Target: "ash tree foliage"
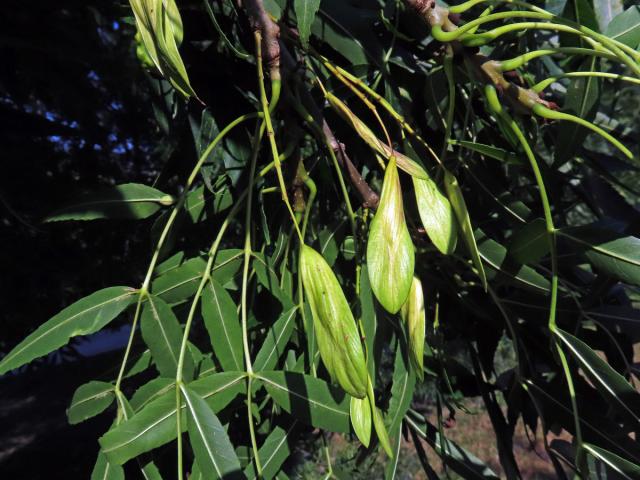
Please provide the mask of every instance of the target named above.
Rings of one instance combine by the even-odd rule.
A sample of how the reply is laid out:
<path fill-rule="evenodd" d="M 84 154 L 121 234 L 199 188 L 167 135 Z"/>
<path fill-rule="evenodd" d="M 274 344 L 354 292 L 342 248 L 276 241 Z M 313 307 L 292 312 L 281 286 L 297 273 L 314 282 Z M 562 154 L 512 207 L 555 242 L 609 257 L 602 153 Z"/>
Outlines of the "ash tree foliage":
<path fill-rule="evenodd" d="M 154 108 L 160 129 L 168 138 L 188 130 L 193 146 L 182 157 L 182 188 L 126 183 L 88 194 L 48 215 L 47 222 L 136 220 L 147 226 L 152 243 L 146 275 L 140 285 L 108 286 L 70 305 L 34 331 L 0 360 L 0 374 L 14 370 L 67 344 L 73 337 L 95 333 L 122 315 L 131 322 L 130 337 L 115 378 L 101 378 L 78 387 L 67 412 L 72 425 L 101 414 L 114 417 L 112 427 L 98 439 L 93 478 L 124 479 L 125 469 L 148 478 L 288 478 L 295 475 L 298 447 L 313 443 L 327 477 L 349 478 L 350 474 L 331 464 L 328 445 L 334 432 L 358 446 L 358 465 L 373 455 L 384 456 L 386 478 L 396 477 L 402 437 L 412 441 L 428 478 L 438 478 L 423 449 L 425 441 L 448 469 L 464 478 L 498 478 L 471 452 L 446 438 L 445 424 L 464 408 L 464 397 L 481 397 L 493 425 L 500 462 L 507 478 L 522 477 L 513 448 L 514 427 L 521 420 L 532 435 L 540 429 L 558 478 L 640 478 L 640 404 L 633 353 L 639 338 L 640 249 L 637 182 L 640 63 L 640 6 L 616 0 L 562 0 L 528 3 L 517 0 L 472 0 L 453 6 L 431 0 L 268 0 L 218 1 L 131 0 L 122 21 L 132 29 L 131 46 L 155 91 Z M 436 416 L 428 418 L 413 397 L 424 384 L 433 387 Z M 501 341 L 512 350 L 514 363 L 498 363 L 495 351 Z M 547 441 L 547 433 L 565 430 L 570 440 Z"/>

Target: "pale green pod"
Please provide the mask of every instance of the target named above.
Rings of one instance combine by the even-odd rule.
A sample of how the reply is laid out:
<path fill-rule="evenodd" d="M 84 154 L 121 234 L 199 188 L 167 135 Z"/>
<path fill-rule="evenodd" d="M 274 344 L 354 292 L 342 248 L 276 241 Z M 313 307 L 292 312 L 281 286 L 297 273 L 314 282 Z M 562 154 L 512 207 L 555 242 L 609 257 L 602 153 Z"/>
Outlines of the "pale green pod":
<path fill-rule="evenodd" d="M 395 158 L 391 157 L 387 165 L 378 209 L 371 223 L 367 247 L 367 266 L 372 289 L 377 299 L 384 308 L 391 313 L 397 313 L 408 296 L 413 276 L 415 256 L 413 244 L 406 223 L 404 213 L 401 187 Z"/>
<path fill-rule="evenodd" d="M 309 246 L 303 245 L 300 256 L 300 272 L 306 297 L 311 310 L 321 358 L 330 375 L 343 389 L 353 397 L 364 398 L 367 392 L 367 371 L 364 353 L 356 323 L 340 285 L 331 268 L 321 255 Z"/>
<path fill-rule="evenodd" d="M 423 359 L 425 340 L 425 318 L 426 320 L 423 289 L 421 281 L 414 276 L 409 295 L 401 310 L 401 315 L 406 327 L 408 338 L 410 360 L 414 366 L 418 377 L 423 381 L 424 375 Z"/>
<path fill-rule="evenodd" d="M 353 429 L 361 443 L 366 447 L 368 447 L 370 442 L 372 425 L 372 416 L 370 403 L 368 398 L 358 399 L 360 398 L 351 397 L 350 404 L 350 418 Z"/>
<path fill-rule="evenodd" d="M 457 241 L 457 227 L 456 222 L 451 204 L 446 196 L 441 193 L 437 186 L 431 179 L 427 180 L 412 177 L 415 191 L 415 195 L 420 218 L 427 234 L 434 245 L 440 252 L 446 255 L 451 254 L 455 249 Z"/>

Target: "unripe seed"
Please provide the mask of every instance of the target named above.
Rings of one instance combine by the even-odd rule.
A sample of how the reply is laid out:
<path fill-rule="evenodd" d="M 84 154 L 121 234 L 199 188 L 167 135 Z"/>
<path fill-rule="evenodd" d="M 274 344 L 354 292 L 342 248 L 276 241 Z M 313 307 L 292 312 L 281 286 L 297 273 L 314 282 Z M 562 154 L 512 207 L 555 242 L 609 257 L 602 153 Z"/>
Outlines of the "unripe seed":
<path fill-rule="evenodd" d="M 367 392 L 367 369 L 363 349 L 355 320 L 339 283 L 331 268 L 320 254 L 310 247 L 303 245 L 300 256 L 300 271 L 305 293 L 311 309 L 320 354 L 324 364 L 332 378 L 350 395 L 357 398 L 364 398 Z"/>

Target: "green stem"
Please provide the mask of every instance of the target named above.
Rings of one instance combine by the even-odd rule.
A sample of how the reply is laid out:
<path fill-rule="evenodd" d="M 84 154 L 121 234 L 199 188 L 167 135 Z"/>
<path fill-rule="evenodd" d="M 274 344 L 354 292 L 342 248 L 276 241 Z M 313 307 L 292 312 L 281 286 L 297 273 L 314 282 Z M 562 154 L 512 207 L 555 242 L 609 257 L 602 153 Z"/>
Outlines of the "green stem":
<path fill-rule="evenodd" d="M 563 47 L 558 47 L 556 48 L 542 49 L 531 51 L 513 58 L 506 60 L 499 61 L 498 69 L 503 72 L 514 70 L 521 67 L 532 60 L 538 58 L 545 56 L 557 54 L 595 56 L 605 58 L 612 60 L 616 60 L 619 58 L 611 53 L 585 48 Z"/>
<path fill-rule="evenodd" d="M 290 215 L 301 243 L 303 243 L 302 235 L 292 208 L 287 195 L 287 191 L 282 172 L 281 165 L 271 118 L 270 113 L 269 104 L 266 95 L 264 76 L 262 65 L 261 38 L 261 34 L 259 30 L 254 33 L 256 48 L 257 67 L 261 105 L 272 155 L 276 170 L 279 184 L 281 189 L 282 198 Z M 276 97 L 276 92 L 274 91 L 272 96 Z M 277 93 L 279 98 L 279 87 Z"/>
<path fill-rule="evenodd" d="M 550 77 L 535 84 L 531 89 L 537 93 L 542 91 L 558 80 L 562 78 L 589 77 L 598 77 L 619 80 L 640 85 L 640 79 L 636 78 L 612 73 L 602 72 L 585 71 L 583 72 L 569 72 L 559 75 Z"/>
<path fill-rule="evenodd" d="M 239 58 L 247 61 L 250 57 L 250 55 L 237 49 L 228 38 L 220 26 L 210 5 L 208 0 L 203 0 L 203 3 L 213 25 L 215 29 L 225 43 L 234 54 Z"/>
<path fill-rule="evenodd" d="M 636 60 L 640 60 L 640 53 L 627 45 L 621 42 L 607 37 L 579 24 L 557 16 L 541 8 L 521 0 L 470 0 L 465 3 L 453 6 L 448 9 L 452 13 L 462 13 L 476 5 L 481 3 L 500 4 L 508 4 L 524 8 L 537 13 L 547 15 L 551 15 L 552 20 L 572 26 L 578 29 L 593 36 L 593 37 L 602 39 L 603 37 Z"/>
<path fill-rule="evenodd" d="M 537 104 L 533 106 L 532 111 L 537 115 L 541 117 L 553 120 L 564 120 L 573 122 L 591 130 L 610 142 L 629 158 L 633 160 L 633 153 L 614 137 L 601 128 L 590 122 L 579 117 L 550 109 L 541 104 Z"/>
<path fill-rule="evenodd" d="M 548 327 L 558 354 L 566 378 L 571 399 L 578 449 L 582 446 L 582 436 L 579 416 L 572 375 L 567 361 L 559 342 L 554 336 L 557 329 L 556 318 L 558 287 L 558 262 L 555 230 L 548 196 L 542 174 L 534 154 L 526 138 L 517 123 L 501 106 L 495 88 L 491 86 L 486 86 L 485 91 L 489 105 L 495 113 L 505 119 L 505 124 L 509 126 L 519 141 L 529 161 L 536 180 L 543 209 L 546 226 L 546 230 L 551 260 L 551 290 L 549 310 Z"/>
<path fill-rule="evenodd" d="M 241 322 L 243 342 L 243 347 L 248 378 L 247 387 L 247 400 L 248 418 L 250 434 L 256 469 L 259 479 L 262 475 L 262 470 L 253 423 L 252 406 L 252 381 L 253 371 L 250 353 L 248 337 L 248 311 L 247 304 L 248 276 L 250 260 L 252 252 L 251 241 L 251 227 L 254 178 L 259 148 L 260 141 L 264 133 L 266 122 L 265 120 L 256 130 L 250 166 L 250 177 L 248 189 L 248 195 L 245 213 L 245 230 L 244 255 L 241 294 Z"/>
<path fill-rule="evenodd" d="M 446 160 L 447 151 L 449 147 L 449 141 L 451 137 L 452 127 L 455 109 L 455 101 L 456 93 L 453 75 L 453 54 L 450 50 L 445 56 L 443 61 L 444 71 L 446 75 L 448 88 L 448 107 L 446 120 L 445 133 L 441 155 L 440 154 L 441 163 Z"/>
<path fill-rule="evenodd" d="M 234 127 L 247 120 L 261 116 L 258 112 L 240 116 L 227 125 L 214 139 L 203 152 L 188 178 L 184 186 L 182 193 L 174 206 L 172 211 L 160 235 L 142 285 L 138 293 L 139 296 L 129 337 L 115 386 L 115 392 L 119 391 L 121 383 L 130 353 L 141 309 L 141 304 L 144 298 L 148 293 L 152 275 L 167 237 L 177 217 L 178 213 L 182 208 L 191 187 L 202 166 L 211 152 L 215 147 Z"/>

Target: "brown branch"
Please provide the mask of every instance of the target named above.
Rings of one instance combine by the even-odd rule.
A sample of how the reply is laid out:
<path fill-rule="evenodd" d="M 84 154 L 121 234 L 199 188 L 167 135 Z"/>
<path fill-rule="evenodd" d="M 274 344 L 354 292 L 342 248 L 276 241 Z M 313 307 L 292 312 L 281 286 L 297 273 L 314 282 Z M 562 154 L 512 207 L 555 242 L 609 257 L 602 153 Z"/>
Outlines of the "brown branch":
<path fill-rule="evenodd" d="M 254 31 L 260 31 L 262 38 L 262 49 L 263 59 L 269 70 L 270 76 L 272 80 L 280 80 L 280 42 L 279 44 L 280 29 L 278 25 L 273 21 L 264 7 L 263 0 L 240 0 L 244 5 L 251 26 Z"/>

